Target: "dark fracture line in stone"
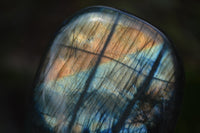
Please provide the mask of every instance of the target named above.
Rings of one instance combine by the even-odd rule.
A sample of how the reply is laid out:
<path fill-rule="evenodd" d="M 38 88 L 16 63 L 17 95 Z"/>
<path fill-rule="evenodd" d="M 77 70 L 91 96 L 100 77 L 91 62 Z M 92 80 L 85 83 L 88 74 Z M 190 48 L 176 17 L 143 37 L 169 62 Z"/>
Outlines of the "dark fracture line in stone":
<path fill-rule="evenodd" d="M 158 68 L 159 64 L 166 49 L 165 48 L 165 44 L 163 44 L 163 46 L 154 64 L 153 65 L 149 74 L 138 89 L 138 91 L 134 97 L 129 103 L 125 109 L 123 113 L 120 117 L 116 124 L 114 125 L 112 129 L 112 133 L 118 133 L 120 131 L 124 124 L 126 120 L 130 114 L 135 103 L 138 99 L 140 97 L 143 95 L 144 95 L 145 91 L 149 86 L 154 75 L 154 74 Z"/>
<path fill-rule="evenodd" d="M 67 129 L 67 132 L 70 133 L 73 125 L 76 119 L 79 108 L 80 110 L 80 105 L 83 104 L 84 100 L 83 101 L 85 94 L 86 94 L 91 82 L 92 82 L 92 80 L 97 70 L 97 68 L 99 65 L 102 57 L 112 37 L 114 32 L 119 20 L 120 15 L 118 13 L 117 16 L 112 27 L 110 32 L 108 36 L 104 46 L 98 58 L 96 63 L 91 72 L 87 80 L 86 81 L 83 91 L 81 94 L 81 95 L 74 109 L 72 116 L 72 118 Z"/>

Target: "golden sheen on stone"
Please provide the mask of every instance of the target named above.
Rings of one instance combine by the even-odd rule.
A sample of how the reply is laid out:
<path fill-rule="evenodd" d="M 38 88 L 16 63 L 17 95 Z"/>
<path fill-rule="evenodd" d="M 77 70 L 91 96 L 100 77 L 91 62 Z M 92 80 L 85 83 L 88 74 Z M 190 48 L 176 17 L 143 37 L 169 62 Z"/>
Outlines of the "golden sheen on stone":
<path fill-rule="evenodd" d="M 85 8 L 67 20 L 57 34 L 50 47 L 41 65 L 34 90 L 33 99 L 32 118 L 32 126 L 31 131 L 54 133 L 135 133 L 168 133 L 172 131 L 175 124 L 180 95 L 180 85 L 182 81 L 181 70 L 180 64 L 172 46 L 165 36 L 156 28 L 144 21 L 136 17 L 116 9 L 101 6 Z"/>

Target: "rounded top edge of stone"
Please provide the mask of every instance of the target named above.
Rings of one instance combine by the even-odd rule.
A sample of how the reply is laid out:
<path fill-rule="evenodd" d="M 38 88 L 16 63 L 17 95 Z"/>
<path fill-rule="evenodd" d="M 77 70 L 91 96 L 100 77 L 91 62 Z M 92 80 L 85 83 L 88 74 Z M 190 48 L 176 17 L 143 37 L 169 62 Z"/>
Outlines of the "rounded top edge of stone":
<path fill-rule="evenodd" d="M 147 22 L 147 21 L 140 18 L 136 16 L 129 12 L 126 12 L 120 9 L 115 8 L 107 6 L 99 5 L 95 5 L 93 6 L 89 6 L 78 11 L 73 14 L 72 15 L 72 16 L 67 19 L 63 24 L 64 25 L 68 24 L 70 20 L 77 18 L 81 15 L 83 15 L 87 13 L 103 12 L 106 13 L 117 13 L 125 16 L 136 20 L 139 21 L 145 25 L 148 26 L 159 34 L 163 39 L 167 43 L 171 44 L 171 43 L 168 39 L 159 29 Z"/>

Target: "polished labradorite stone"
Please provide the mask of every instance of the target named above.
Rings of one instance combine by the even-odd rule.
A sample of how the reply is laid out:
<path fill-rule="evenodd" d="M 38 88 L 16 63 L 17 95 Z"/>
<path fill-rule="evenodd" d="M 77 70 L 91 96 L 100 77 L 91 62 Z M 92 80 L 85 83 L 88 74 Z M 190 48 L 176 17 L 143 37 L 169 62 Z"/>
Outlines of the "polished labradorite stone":
<path fill-rule="evenodd" d="M 162 133 L 172 131 L 176 120 L 177 108 L 179 103 L 181 71 L 179 63 L 173 48 L 170 43 L 160 31 L 146 22 L 134 16 L 112 8 L 104 7 L 90 7 L 79 12 L 66 21 L 64 25 L 59 31 L 47 53 L 45 58 L 42 63 L 34 90 L 33 106 L 34 104 L 32 118 L 34 130 L 38 132 L 75 133 L 82 133 L 86 132 L 95 133 L 138 133 L 157 132 Z"/>

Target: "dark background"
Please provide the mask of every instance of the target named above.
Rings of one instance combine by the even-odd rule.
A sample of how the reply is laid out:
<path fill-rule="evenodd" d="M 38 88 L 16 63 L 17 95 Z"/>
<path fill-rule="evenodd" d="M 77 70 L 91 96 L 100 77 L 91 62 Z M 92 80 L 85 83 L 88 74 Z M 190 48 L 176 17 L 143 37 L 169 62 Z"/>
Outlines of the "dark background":
<path fill-rule="evenodd" d="M 27 107 L 28 95 L 32 87 L 33 80 L 42 55 L 43 55 L 50 41 L 64 20 L 77 11 L 88 6 L 95 5 L 105 5 L 120 9 L 125 10 L 145 20 L 163 31 L 171 40 L 175 46 L 182 60 L 185 71 L 185 81 L 184 94 L 183 103 L 177 125 L 176 129 L 176 133 L 200 133 L 200 110 L 199 106 L 200 90 L 200 33 L 200 2 L 196 0 L 116 0 L 74 0 L 70 1 L 58 0 L 52 1 L 54 0 L 8 0 L 0 3 L 0 63 L 0 128 L 0 133 L 22 133 L 25 126 L 25 116 Z"/>

